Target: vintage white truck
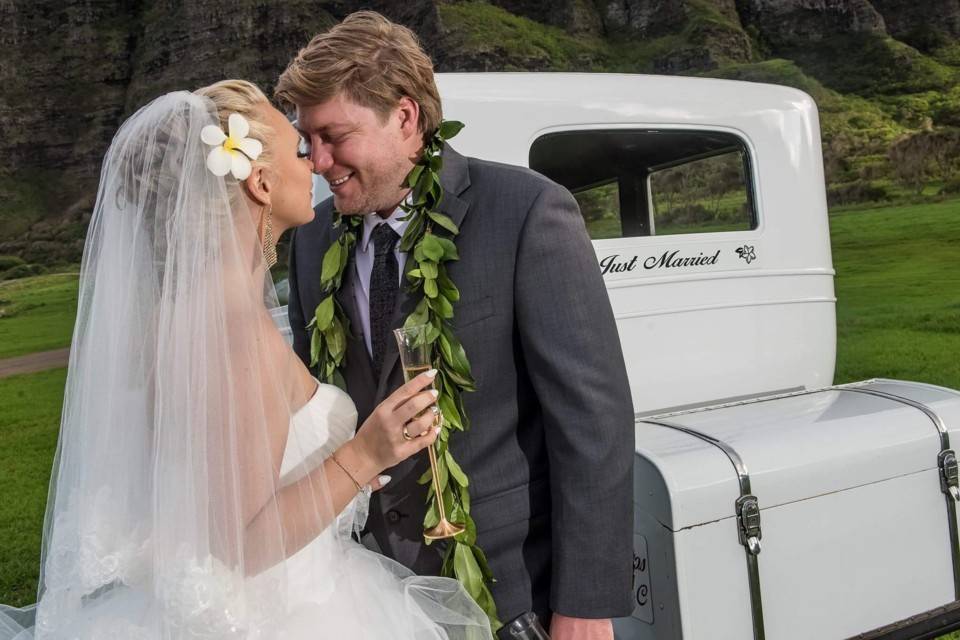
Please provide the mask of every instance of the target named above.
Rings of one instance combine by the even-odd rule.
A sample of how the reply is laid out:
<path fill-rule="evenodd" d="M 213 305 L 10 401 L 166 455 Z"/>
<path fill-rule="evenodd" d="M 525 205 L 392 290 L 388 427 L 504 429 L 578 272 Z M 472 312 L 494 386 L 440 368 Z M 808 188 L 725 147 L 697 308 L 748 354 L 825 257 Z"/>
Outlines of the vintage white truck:
<path fill-rule="evenodd" d="M 454 144 L 464 154 L 533 168 L 569 188 L 579 201 L 616 316 L 636 411 L 634 615 L 614 622 L 618 639 L 791 640 L 930 638 L 960 626 L 960 550 L 956 502 L 960 498 L 956 457 L 950 441 L 960 438 L 960 392 L 921 383 L 878 380 L 835 386 L 835 296 L 817 107 L 808 95 L 788 87 L 708 79 L 629 75 L 519 74 L 439 74 L 445 117 L 468 123 Z M 316 201 L 329 194 L 321 180 L 316 186 Z"/>

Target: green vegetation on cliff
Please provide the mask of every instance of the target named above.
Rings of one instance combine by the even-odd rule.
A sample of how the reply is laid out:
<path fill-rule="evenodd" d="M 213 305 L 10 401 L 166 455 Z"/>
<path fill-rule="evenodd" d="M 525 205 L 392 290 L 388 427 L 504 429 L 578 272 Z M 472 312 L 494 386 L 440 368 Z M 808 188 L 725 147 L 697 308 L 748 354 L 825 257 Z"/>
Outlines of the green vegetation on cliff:
<path fill-rule="evenodd" d="M 835 36 L 801 49 L 791 50 L 791 56 L 805 72 L 819 79 L 823 84 L 841 92 L 867 96 L 912 94 L 951 87 L 957 82 L 958 70 L 921 53 L 908 45 L 889 37 L 882 37 L 870 34 Z"/>
<path fill-rule="evenodd" d="M 725 54 L 722 46 L 710 47 L 731 39 L 746 43 L 746 36 L 735 23 L 716 9 L 709 0 L 698 0 L 692 3 L 696 9 L 678 32 L 651 38 L 639 38 L 627 31 L 615 31 L 605 37 L 591 34 L 572 34 L 558 27 L 544 24 L 509 12 L 495 5 L 476 0 L 438 3 L 438 12 L 446 34 L 444 61 L 453 63 L 459 70 L 508 71 L 566 71 L 644 73 L 662 72 L 671 55 L 694 51 L 712 55 L 725 61 L 732 56 Z"/>
<path fill-rule="evenodd" d="M 22 172 L 16 176 L 7 176 L 0 174 L 0 238 L 19 236 L 26 232 L 33 224 L 47 216 L 51 207 L 49 188 L 53 171 L 39 171 L 35 170 Z"/>
<path fill-rule="evenodd" d="M 871 139 L 878 139 L 886 143 L 907 130 L 877 103 L 856 95 L 846 95 L 824 86 L 821 82 L 804 72 L 794 61 L 779 58 L 759 62 L 729 65 L 703 73 L 707 76 L 746 81 L 786 85 L 804 91 L 816 101 L 820 115 L 822 136 L 828 140 L 839 133 L 861 137 L 864 143 Z"/>
<path fill-rule="evenodd" d="M 415 29 L 440 71 L 577 71 L 698 75 L 790 85 L 811 94 L 820 108 L 827 181 L 832 204 L 892 201 L 960 192 L 960 167 L 900 167 L 901 162 L 921 155 L 894 152 L 907 139 L 934 133 L 945 141 L 960 124 L 960 43 L 950 29 L 960 22 L 960 13 L 932 0 L 917 0 L 908 8 L 872 0 L 843 0 L 814 7 L 799 4 L 720 0 L 412 0 L 382 7 L 388 16 Z M 292 0 L 268 11 L 248 0 L 222 12 L 205 3 L 178 5 L 149 0 L 134 5 L 103 3 L 89 12 L 73 0 L 66 0 L 45 16 L 14 10 L 14 30 L 0 33 L 10 44 L 0 76 L 20 68 L 0 102 L 0 152 L 12 158 L 0 171 L 0 254 L 18 255 L 29 263 L 68 263 L 78 261 L 102 152 L 123 115 L 162 91 L 199 85 L 228 76 L 250 78 L 268 89 L 291 56 L 314 33 L 362 6 L 359 0 Z M 62 40 L 60 24 L 70 24 L 69 47 L 38 54 L 31 44 Z M 917 189 L 918 175 L 928 182 Z"/>
<path fill-rule="evenodd" d="M 482 2 L 442 3 L 437 9 L 444 26 L 454 59 L 483 59 L 488 71 L 511 71 L 536 69 L 556 71 L 570 71 L 576 69 L 590 71 L 602 71 L 609 62 L 610 49 L 602 39 L 594 37 L 574 37 L 558 27 L 546 25 L 510 13 L 498 7 Z"/>
<path fill-rule="evenodd" d="M 438 12 L 447 34 L 449 65 L 468 70 L 537 70 L 654 73 L 677 73 L 792 86 L 808 93 L 816 100 L 820 113 L 829 199 L 835 205 L 935 197 L 960 190 L 960 166 L 932 169 L 916 154 L 897 153 L 895 147 L 910 143 L 910 138 L 960 126 L 960 45 L 937 31 L 915 39 L 929 44 L 923 52 L 886 34 L 873 32 L 825 32 L 800 46 L 777 42 L 755 24 L 743 25 L 737 16 L 721 9 L 729 5 L 708 0 L 677 0 L 663 6 L 683 9 L 657 23 L 654 15 L 639 34 L 629 25 L 605 25 L 603 34 L 550 26 L 482 1 L 440 2 Z M 927 184 L 917 187 L 918 179 L 925 179 Z"/>

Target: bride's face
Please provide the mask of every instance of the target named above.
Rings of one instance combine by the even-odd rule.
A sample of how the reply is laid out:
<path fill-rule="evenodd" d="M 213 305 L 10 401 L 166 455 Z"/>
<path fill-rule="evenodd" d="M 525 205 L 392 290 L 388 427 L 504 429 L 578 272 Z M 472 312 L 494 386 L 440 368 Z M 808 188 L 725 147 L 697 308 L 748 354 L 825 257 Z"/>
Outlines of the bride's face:
<path fill-rule="evenodd" d="M 265 105 L 263 117 L 265 123 L 271 127 L 274 133 L 272 140 L 268 141 L 272 158 L 268 172 L 271 179 L 270 200 L 276 237 L 286 229 L 302 225 L 312 220 L 314 216 L 312 205 L 312 172 L 310 160 L 301 153 L 300 135 L 283 114 L 272 106 Z"/>

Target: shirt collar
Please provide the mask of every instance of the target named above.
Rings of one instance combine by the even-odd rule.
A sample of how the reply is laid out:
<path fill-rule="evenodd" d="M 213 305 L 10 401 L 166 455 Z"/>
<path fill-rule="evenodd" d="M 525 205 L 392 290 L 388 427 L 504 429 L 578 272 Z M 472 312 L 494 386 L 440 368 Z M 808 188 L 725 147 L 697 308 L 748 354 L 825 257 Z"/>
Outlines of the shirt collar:
<path fill-rule="evenodd" d="M 408 225 L 409 220 L 399 220 L 399 218 L 405 216 L 405 212 L 398 206 L 390 216 L 384 220 L 375 212 L 364 215 L 364 224 L 362 238 L 360 244 L 360 250 L 366 254 L 371 239 L 373 230 L 378 226 L 383 223 L 389 224 L 401 239 Z M 405 202 L 410 202 L 409 194 Z"/>

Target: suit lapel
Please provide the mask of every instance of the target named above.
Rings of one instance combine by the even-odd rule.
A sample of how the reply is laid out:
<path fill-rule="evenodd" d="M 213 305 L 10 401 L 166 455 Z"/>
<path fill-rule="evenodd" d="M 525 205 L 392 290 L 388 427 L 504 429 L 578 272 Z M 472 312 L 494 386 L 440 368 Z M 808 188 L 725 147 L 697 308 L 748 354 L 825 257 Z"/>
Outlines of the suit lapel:
<path fill-rule="evenodd" d="M 468 160 L 445 143 L 443 153 L 443 167 L 441 171 L 440 180 L 444 193 L 439 208 L 440 212 L 451 218 L 459 228 L 470 205 L 459 197 L 470 185 Z"/>
<path fill-rule="evenodd" d="M 440 175 L 440 181 L 445 193 L 438 207 L 439 212 L 451 218 L 456 225 L 460 226 L 469 208 L 469 204 L 458 196 L 470 185 L 467 159 L 445 144 L 443 152 L 444 165 Z M 389 389 L 388 384 L 395 370 L 399 365 L 399 354 L 395 339 L 391 335 L 387 342 L 383 366 L 377 388 L 376 400 L 378 404 L 386 396 Z M 411 294 L 407 290 L 407 284 L 405 278 L 398 295 L 390 328 L 400 328 L 422 298 L 422 293 Z M 445 230 L 434 231 L 446 235 Z"/>

